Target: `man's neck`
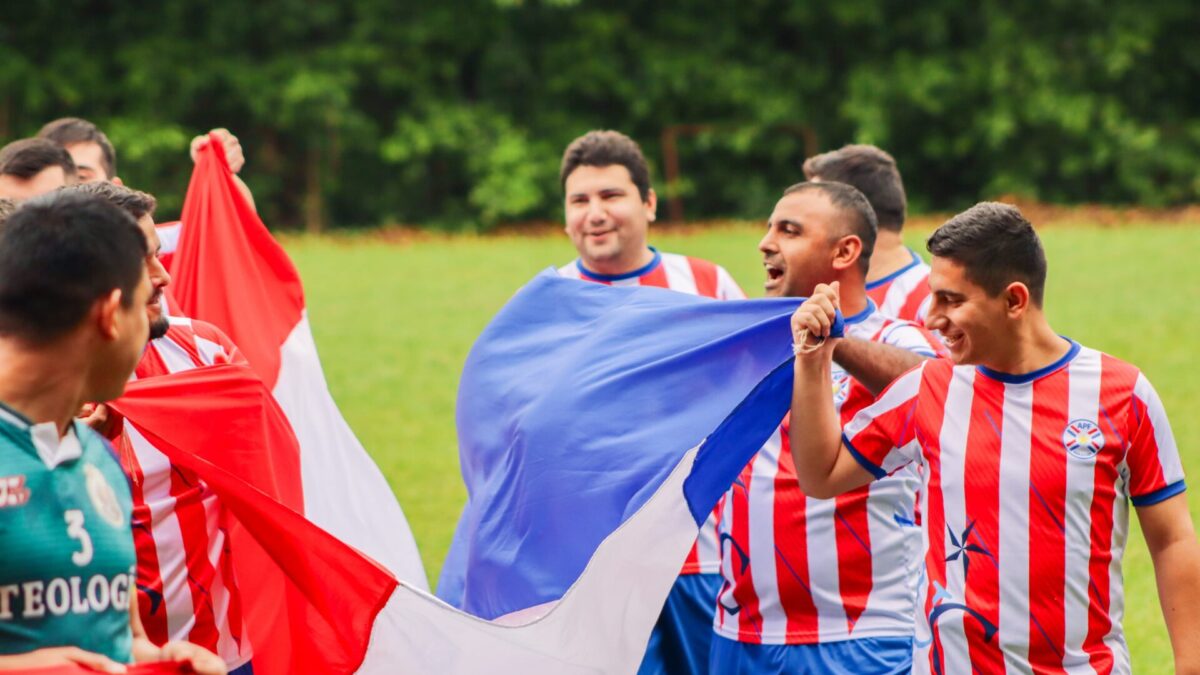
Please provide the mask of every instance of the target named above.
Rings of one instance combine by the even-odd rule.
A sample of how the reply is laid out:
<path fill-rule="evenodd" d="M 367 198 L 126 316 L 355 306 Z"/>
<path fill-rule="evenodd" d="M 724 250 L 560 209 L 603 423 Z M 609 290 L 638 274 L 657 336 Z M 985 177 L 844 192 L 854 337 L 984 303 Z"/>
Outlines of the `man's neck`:
<path fill-rule="evenodd" d="M 869 301 L 861 275 L 851 279 L 839 279 L 839 304 L 844 317 L 851 317 L 856 315 L 867 309 Z"/>
<path fill-rule="evenodd" d="M 869 271 L 867 277 L 867 283 L 876 281 L 896 272 L 912 262 L 912 253 L 904 244 L 901 233 L 888 230 L 879 230 L 871 258 Z"/>
<path fill-rule="evenodd" d="M 86 373 L 83 363 L 72 355 L 78 350 L 44 349 L 31 349 L 10 339 L 0 339 L 0 401 L 36 424 L 54 421 L 60 434 L 65 434 L 84 401 Z"/>
<path fill-rule="evenodd" d="M 633 254 L 609 260 L 586 260 L 581 257 L 582 264 L 590 273 L 606 276 L 618 276 L 628 274 L 648 265 L 654 258 L 654 252 L 647 246 L 642 246 Z"/>
<path fill-rule="evenodd" d="M 1017 328 L 1007 343 L 1008 349 L 985 365 L 992 370 L 1011 375 L 1023 375 L 1040 370 L 1055 363 L 1070 351 L 1072 345 L 1069 341 L 1055 333 L 1040 310 L 1034 310 Z"/>

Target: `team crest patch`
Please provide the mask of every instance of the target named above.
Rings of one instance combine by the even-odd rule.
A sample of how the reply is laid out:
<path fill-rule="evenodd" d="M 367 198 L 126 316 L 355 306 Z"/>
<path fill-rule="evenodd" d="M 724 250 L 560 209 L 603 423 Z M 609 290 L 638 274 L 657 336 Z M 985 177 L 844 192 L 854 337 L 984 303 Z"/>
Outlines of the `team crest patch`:
<path fill-rule="evenodd" d="M 92 464 L 88 463 L 84 467 L 87 491 L 94 507 L 97 512 L 106 522 L 115 527 L 124 527 L 125 519 L 115 493 L 107 480 L 99 469 Z"/>
<path fill-rule="evenodd" d="M 1080 459 L 1093 459 L 1104 446 L 1104 437 L 1102 431 L 1095 422 L 1084 419 L 1078 419 L 1068 423 L 1062 435 L 1062 441 L 1065 448 L 1070 455 Z"/>
<path fill-rule="evenodd" d="M 13 475 L 0 477 L 0 508 L 16 507 L 22 506 L 28 502 L 30 495 L 30 491 L 26 485 L 26 477 L 22 474 Z"/>

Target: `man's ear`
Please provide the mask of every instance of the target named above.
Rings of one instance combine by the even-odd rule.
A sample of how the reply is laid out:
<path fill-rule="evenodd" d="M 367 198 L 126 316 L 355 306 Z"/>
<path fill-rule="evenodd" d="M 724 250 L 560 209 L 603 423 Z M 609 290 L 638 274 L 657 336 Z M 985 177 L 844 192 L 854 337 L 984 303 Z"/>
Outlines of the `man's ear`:
<path fill-rule="evenodd" d="M 847 235 L 838 240 L 834 250 L 833 267 L 838 271 L 849 268 L 857 264 L 863 249 L 863 244 L 861 238 L 856 235 Z"/>
<path fill-rule="evenodd" d="M 117 317 L 120 310 L 123 295 L 121 289 L 113 289 L 110 293 L 97 299 L 93 305 L 93 316 L 100 334 L 107 340 L 113 340 L 118 337 L 119 331 Z"/>
<path fill-rule="evenodd" d="M 656 219 L 657 196 L 653 188 L 649 188 L 647 193 L 647 197 L 644 203 L 648 222 L 654 222 Z"/>
<path fill-rule="evenodd" d="M 1015 319 L 1020 317 L 1029 309 L 1031 301 L 1031 295 L 1027 286 L 1021 282 L 1012 282 L 1005 288 L 1004 295 L 1006 306 L 1006 314 L 1011 318 Z"/>

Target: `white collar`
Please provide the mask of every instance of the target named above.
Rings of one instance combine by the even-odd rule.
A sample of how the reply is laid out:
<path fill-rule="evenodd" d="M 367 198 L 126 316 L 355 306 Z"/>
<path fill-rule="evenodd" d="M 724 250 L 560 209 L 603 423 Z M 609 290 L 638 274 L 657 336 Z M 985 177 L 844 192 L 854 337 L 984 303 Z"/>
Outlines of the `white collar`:
<path fill-rule="evenodd" d="M 53 469 L 60 464 L 80 458 L 82 454 L 82 448 L 73 423 L 69 426 L 66 434 L 60 437 L 56 423 L 51 421 L 38 424 L 31 424 L 23 417 L 0 404 L 0 419 L 20 429 L 28 431 L 39 457 L 49 469 Z"/>

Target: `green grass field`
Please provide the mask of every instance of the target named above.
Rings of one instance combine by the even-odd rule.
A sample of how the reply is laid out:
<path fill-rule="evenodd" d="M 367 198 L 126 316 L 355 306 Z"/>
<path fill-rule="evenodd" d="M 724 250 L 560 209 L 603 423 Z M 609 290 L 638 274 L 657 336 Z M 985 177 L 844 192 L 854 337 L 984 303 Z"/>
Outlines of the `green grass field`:
<path fill-rule="evenodd" d="M 565 237 L 460 237 L 389 245 L 374 237 L 350 235 L 333 238 L 290 237 L 285 243 L 304 276 L 312 325 L 332 392 L 349 422 L 390 481 L 415 532 L 428 574 L 435 583 L 465 496 L 458 469 L 453 406 L 462 363 L 476 335 L 517 288 L 538 271 L 571 259 L 575 254 Z M 1144 226 L 1115 229 L 1061 226 L 1043 232 L 1050 262 L 1047 307 L 1055 329 L 1083 343 L 1138 364 L 1154 382 L 1168 410 L 1189 476 L 1200 476 L 1200 417 L 1200 382 L 1194 360 L 1200 327 L 1200 269 L 1193 257 L 1200 248 L 1200 228 Z M 1137 672 L 1169 672 L 1170 648 L 1159 610 L 1152 568 L 1143 541 L 1135 525 L 1126 557 L 1127 630 Z M 762 273 L 756 246 L 761 231 L 758 225 L 733 226 L 675 235 L 665 227 L 654 233 L 654 242 L 662 249 L 711 259 L 726 267 L 752 297 L 761 295 Z M 1189 497 L 1194 519 L 1200 507 L 1200 494 L 1194 488 Z M 911 244 L 920 250 L 925 232 L 910 232 Z"/>

